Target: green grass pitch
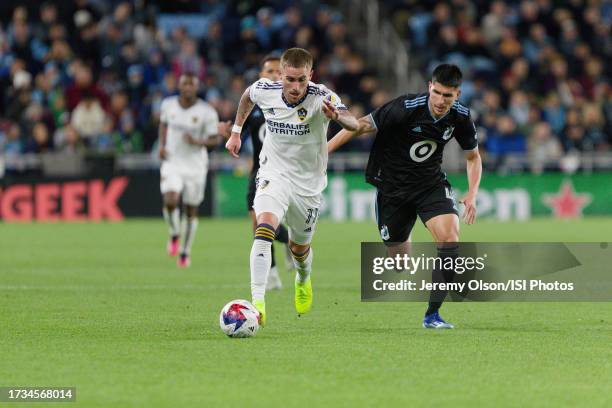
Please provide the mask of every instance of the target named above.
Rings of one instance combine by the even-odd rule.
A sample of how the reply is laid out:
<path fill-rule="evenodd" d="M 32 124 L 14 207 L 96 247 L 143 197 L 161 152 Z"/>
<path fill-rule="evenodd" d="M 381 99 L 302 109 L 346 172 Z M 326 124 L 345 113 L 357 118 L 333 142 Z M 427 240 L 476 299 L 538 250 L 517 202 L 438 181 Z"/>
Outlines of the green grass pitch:
<path fill-rule="evenodd" d="M 251 241 L 250 220 L 201 220 L 190 270 L 179 270 L 164 251 L 166 229 L 161 218 L 112 224 L 1 224 L 0 233 L 0 386 L 77 386 L 77 402 L 58 405 L 73 407 L 178 407 L 187 406 L 316 407 L 397 406 L 514 407 L 612 407 L 612 303 L 447 303 L 442 315 L 457 325 L 457 330 L 437 332 L 420 328 L 424 303 L 361 303 L 359 292 L 359 241 L 378 241 L 375 224 L 336 224 L 321 221 L 314 242 L 315 259 L 313 277 L 315 300 L 312 313 L 299 319 L 293 311 L 292 277 L 282 270 L 285 289 L 267 295 L 268 325 L 253 339 L 228 339 L 218 328 L 218 313 L 227 300 L 249 297 L 248 255 Z M 611 241 L 612 218 L 569 222 L 542 220 L 506 224 L 484 221 L 461 230 L 464 241 Z M 415 240 L 430 240 L 421 224 L 416 229 Z"/>

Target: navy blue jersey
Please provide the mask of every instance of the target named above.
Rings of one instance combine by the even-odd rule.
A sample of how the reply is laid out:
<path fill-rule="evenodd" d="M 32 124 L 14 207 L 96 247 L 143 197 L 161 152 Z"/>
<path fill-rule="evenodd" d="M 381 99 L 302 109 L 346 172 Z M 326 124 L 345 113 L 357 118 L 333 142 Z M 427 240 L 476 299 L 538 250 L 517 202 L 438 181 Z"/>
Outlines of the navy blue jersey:
<path fill-rule="evenodd" d="M 411 198 L 429 190 L 440 182 L 445 180 L 446 176 L 441 170 L 444 146 L 454 137 L 465 151 L 476 149 L 478 145 L 476 130 L 468 108 L 456 101 L 446 115 L 436 120 L 431 114 L 428 105 L 429 93 L 403 95 L 390 101 L 371 114 L 377 133 L 371 151 L 366 171 L 366 181 L 375 186 L 385 195 Z"/>
<path fill-rule="evenodd" d="M 256 104 L 245 122 L 241 136 L 244 142 L 250 135 L 253 147 L 253 157 L 252 174 L 256 173 L 259 168 L 259 158 L 262 148 L 265 135 L 265 118 L 260 108 Z"/>

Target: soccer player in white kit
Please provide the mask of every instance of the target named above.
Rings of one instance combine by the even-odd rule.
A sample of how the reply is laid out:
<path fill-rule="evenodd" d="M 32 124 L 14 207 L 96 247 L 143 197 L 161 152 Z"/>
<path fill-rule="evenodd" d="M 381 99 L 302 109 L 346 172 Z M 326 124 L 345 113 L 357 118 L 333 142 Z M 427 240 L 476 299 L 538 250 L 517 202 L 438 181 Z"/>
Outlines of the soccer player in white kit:
<path fill-rule="evenodd" d="M 160 172 L 160 189 L 163 196 L 163 215 L 169 227 L 170 237 L 167 246 L 168 255 L 175 256 L 180 255 L 177 260 L 177 266 L 182 267 L 190 266 L 190 253 L 198 223 L 197 215 L 199 206 L 203 200 L 208 166 L 208 156 L 207 147 L 215 147 L 219 142 L 218 134 L 220 129 L 218 115 L 214 108 L 196 96 L 199 82 L 197 77 L 191 74 L 183 74 L 179 80 L 179 95 L 165 98 L 162 102 L 161 107 L 159 135 L 160 139 L 160 147 L 159 156 L 162 161 Z M 182 227 L 179 222 L 180 212 L 178 206 L 181 194 L 184 208 Z M 180 241 L 181 229 L 183 234 Z"/>
<path fill-rule="evenodd" d="M 250 256 L 251 288 L 253 303 L 260 313 L 260 322 L 263 326 L 266 322 L 265 299 L 265 287 L 271 263 L 271 247 L 279 223 L 285 219 L 289 232 L 289 243 L 296 268 L 295 293 L 295 307 L 299 315 L 309 312 L 312 305 L 312 288 L 310 276 L 312 266 L 313 252 L 310 246 L 321 204 L 321 194 L 327 183 L 327 130 L 330 120 L 334 120 L 346 130 L 356 130 L 359 124 L 356 118 L 350 114 L 337 95 L 324 86 L 310 82 L 312 76 L 313 58 L 309 52 L 300 48 L 292 48 L 285 51 L 281 57 L 281 81 L 273 82 L 263 77 L 251 85 L 241 97 L 234 125 L 226 147 L 233 156 L 237 157 L 241 146 L 240 135 L 242 126 L 256 103 L 262 111 L 266 121 L 266 135 L 260 156 L 260 168 L 257 175 L 257 189 L 253 205 L 257 220 L 257 226 Z"/>

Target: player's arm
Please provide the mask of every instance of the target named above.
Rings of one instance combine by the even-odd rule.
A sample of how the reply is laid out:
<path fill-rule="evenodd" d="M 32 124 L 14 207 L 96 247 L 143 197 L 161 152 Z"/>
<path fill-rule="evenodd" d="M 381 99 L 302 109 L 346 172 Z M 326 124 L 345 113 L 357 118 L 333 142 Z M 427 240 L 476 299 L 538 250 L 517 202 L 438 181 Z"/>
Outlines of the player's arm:
<path fill-rule="evenodd" d="M 221 121 L 218 123 L 217 130 L 217 134 L 221 137 L 225 139 L 229 138 L 231 134 L 232 123 L 228 120 L 229 121 Z"/>
<path fill-rule="evenodd" d="M 328 153 L 333 152 L 356 136 L 367 134 L 378 134 L 380 129 L 392 128 L 400 124 L 404 117 L 406 109 L 404 103 L 404 97 L 398 97 L 386 103 L 369 114 L 359 119 L 357 128 L 351 131 L 343 130 L 334 136 L 328 143 Z"/>
<path fill-rule="evenodd" d="M 225 121 L 221 122 L 217 122 L 216 127 L 216 133 L 209 136 L 203 140 L 203 146 L 210 149 L 217 147 L 221 141 L 221 140 L 229 138 L 231 130 L 231 121 Z"/>
<path fill-rule="evenodd" d="M 251 112 L 255 104 L 250 97 L 250 86 L 244 92 L 240 100 L 231 134 L 226 144 L 226 148 L 232 156 L 237 158 L 241 147 L 241 141 L 240 137 L 243 126 Z"/>
<path fill-rule="evenodd" d="M 219 122 L 216 115 L 213 127 L 215 129 L 215 133 L 210 134 L 206 136 L 206 128 L 203 129 L 204 138 L 200 140 L 201 139 L 194 138 L 192 134 L 186 133 L 185 136 L 185 141 L 189 144 L 201 147 L 212 148 L 216 147 L 222 139 L 227 139 L 230 137 L 231 127 L 231 121 L 227 121 Z"/>
<path fill-rule="evenodd" d="M 159 141 L 159 156 L 160 160 L 166 160 L 168 157 L 168 153 L 166 149 L 167 138 L 168 126 L 168 99 L 163 99 L 160 108 L 160 121 L 158 133 Z"/>
<path fill-rule="evenodd" d="M 158 133 L 160 142 L 159 143 L 160 146 L 159 151 L 159 158 L 164 161 L 167 157 L 167 152 L 165 146 L 166 146 L 167 134 L 167 124 L 163 122 L 160 122 Z"/>
<path fill-rule="evenodd" d="M 463 219 L 466 224 L 471 224 L 475 221 L 476 215 L 476 198 L 479 188 L 482 172 L 482 163 L 478 148 L 478 140 L 476 127 L 468 110 L 467 117 L 460 119 L 457 124 L 456 135 L 456 140 L 464 151 L 467 162 L 466 168 L 468 180 L 468 192 L 460 201 L 465 207 L 463 215 Z"/>
<path fill-rule="evenodd" d="M 221 136 L 217 134 L 213 135 L 212 135 L 207 138 L 203 140 L 203 146 L 207 148 L 213 148 L 217 146 L 220 142 L 221 140 Z"/>
<path fill-rule="evenodd" d="M 467 224 L 472 224 L 476 217 L 476 208 L 475 204 L 477 195 L 479 188 L 482 172 L 482 163 L 478 148 L 473 149 L 475 150 L 466 151 L 465 155 L 467 162 L 466 168 L 468 180 L 468 193 L 459 201 L 465 205 L 465 210 L 463 216 L 464 222 Z"/>
<path fill-rule="evenodd" d="M 187 143 L 196 146 L 210 148 L 216 147 L 219 143 L 221 139 L 219 134 L 215 134 L 211 135 L 201 140 L 194 138 L 190 133 L 185 134 L 185 139 Z"/>
<path fill-rule="evenodd" d="M 224 132 L 229 133 L 229 125 L 232 123 L 229 121 L 223 122 L 219 122 L 216 113 L 212 122 L 212 124 L 208 126 L 213 129 L 214 132 L 207 134 L 207 127 L 205 126 L 202 130 L 203 138 L 194 138 L 192 134 L 186 133 L 185 136 L 185 141 L 189 144 L 196 146 L 209 148 L 213 148 L 217 146 L 220 142 L 222 138 L 228 138 Z"/>
<path fill-rule="evenodd" d="M 338 123 L 344 130 L 353 131 L 357 130 L 359 126 L 358 120 L 345 108 L 339 108 L 333 105 L 331 101 L 325 99 L 321 108 L 325 116 L 334 121 Z"/>
<path fill-rule="evenodd" d="M 328 153 L 331 153 L 352 139 L 352 138 L 366 134 L 376 134 L 377 129 L 370 114 L 365 116 L 358 119 L 357 127 L 355 130 L 351 130 L 343 129 L 336 134 L 333 138 L 329 140 L 327 145 L 328 149 Z"/>

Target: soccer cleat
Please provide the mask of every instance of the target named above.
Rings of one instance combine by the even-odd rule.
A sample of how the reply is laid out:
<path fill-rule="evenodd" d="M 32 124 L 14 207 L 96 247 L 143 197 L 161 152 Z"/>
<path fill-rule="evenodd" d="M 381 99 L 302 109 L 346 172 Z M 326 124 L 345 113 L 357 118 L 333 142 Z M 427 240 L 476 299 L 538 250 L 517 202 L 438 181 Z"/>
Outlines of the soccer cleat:
<path fill-rule="evenodd" d="M 265 326 L 266 322 L 265 300 L 253 300 L 252 304 L 253 304 L 259 313 L 259 318 L 258 318 L 260 326 Z"/>
<path fill-rule="evenodd" d="M 191 263 L 190 256 L 186 254 L 181 254 L 177 260 L 177 266 L 181 268 L 186 268 L 190 267 Z"/>
<path fill-rule="evenodd" d="M 313 293 L 311 279 L 309 276 L 304 283 L 300 283 L 298 279 L 296 279 L 295 284 L 295 307 L 298 314 L 299 315 L 307 313 L 311 310 L 313 297 Z"/>
<path fill-rule="evenodd" d="M 272 267 L 269 272 L 266 286 L 266 290 L 278 290 L 282 289 L 282 283 L 276 267 Z"/>
<path fill-rule="evenodd" d="M 454 327 L 453 325 L 444 321 L 440 316 L 438 312 L 436 312 L 424 317 L 423 322 L 423 328 L 440 329 L 453 329 Z"/>
<path fill-rule="evenodd" d="M 174 257 L 178 255 L 179 251 L 179 237 L 177 236 L 173 236 L 168 240 L 167 247 L 167 252 L 169 256 Z"/>

